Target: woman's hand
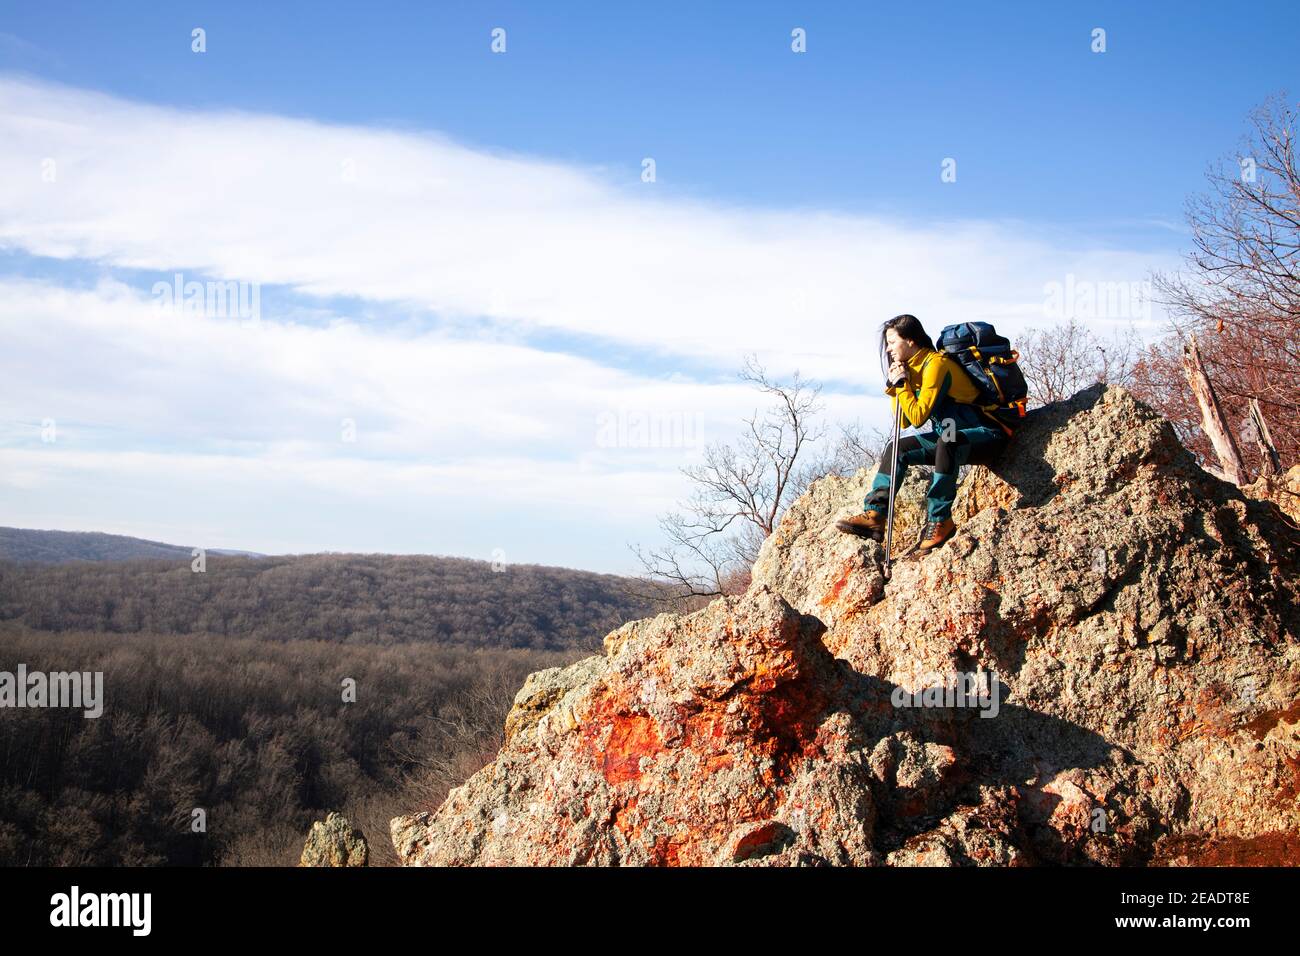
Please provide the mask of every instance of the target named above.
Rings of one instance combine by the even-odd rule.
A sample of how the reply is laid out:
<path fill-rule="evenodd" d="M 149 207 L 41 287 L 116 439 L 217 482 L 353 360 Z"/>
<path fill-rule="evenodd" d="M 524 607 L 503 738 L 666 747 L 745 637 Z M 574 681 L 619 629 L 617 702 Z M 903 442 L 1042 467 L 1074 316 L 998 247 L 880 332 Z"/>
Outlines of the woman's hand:
<path fill-rule="evenodd" d="M 894 387 L 900 386 L 906 382 L 906 372 L 902 363 L 895 361 L 890 366 L 887 375 L 887 385 Z"/>

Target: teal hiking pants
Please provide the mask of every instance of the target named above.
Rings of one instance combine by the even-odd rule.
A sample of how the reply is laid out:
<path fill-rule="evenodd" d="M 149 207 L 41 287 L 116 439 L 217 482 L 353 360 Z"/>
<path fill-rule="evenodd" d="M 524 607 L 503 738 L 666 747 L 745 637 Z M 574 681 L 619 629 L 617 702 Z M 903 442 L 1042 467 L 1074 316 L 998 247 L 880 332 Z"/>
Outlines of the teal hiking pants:
<path fill-rule="evenodd" d="M 927 521 L 949 520 L 956 492 L 958 470 L 962 465 L 989 460 L 998 454 L 1006 443 L 1006 433 L 994 425 L 977 424 L 954 428 L 935 421 L 936 431 L 904 436 L 899 439 L 897 472 L 892 476 L 893 482 L 901 482 L 909 465 L 934 465 L 934 472 L 926 496 Z M 893 441 L 887 444 L 869 493 L 864 501 L 864 509 L 886 513 L 891 477 L 888 472 L 893 460 Z"/>

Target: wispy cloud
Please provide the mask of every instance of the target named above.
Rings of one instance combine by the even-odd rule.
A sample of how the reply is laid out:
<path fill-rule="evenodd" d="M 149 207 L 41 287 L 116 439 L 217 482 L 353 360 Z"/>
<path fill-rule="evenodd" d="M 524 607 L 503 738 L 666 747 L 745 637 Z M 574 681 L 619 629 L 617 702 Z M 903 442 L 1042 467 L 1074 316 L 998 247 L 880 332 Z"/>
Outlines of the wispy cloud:
<path fill-rule="evenodd" d="M 453 338 L 437 331 L 381 328 L 341 318 L 311 325 L 266 320 L 248 328 L 234 319 L 161 310 L 147 294 L 110 280 L 80 291 L 28 280 L 0 280 L 0 379 L 0 524 L 118 531 L 214 546 L 293 551 L 353 549 L 461 553 L 485 558 L 500 545 L 515 559 L 628 569 L 627 539 L 652 535 L 656 516 L 688 490 L 678 469 L 696 460 L 705 442 L 728 437 L 756 404 L 756 394 L 736 381 L 715 384 L 654 378 L 609 368 L 579 356 L 502 343 Z M 850 417 L 852 398 L 835 396 L 831 409 Z M 559 521 L 573 528 L 562 538 L 548 530 Z"/>
<path fill-rule="evenodd" d="M 676 468 L 695 459 L 699 442 L 732 436 L 757 397 L 729 376 L 749 351 L 782 373 L 793 369 L 876 393 L 879 377 L 870 335 L 883 318 L 906 309 L 936 327 L 949 321 L 985 318 L 1011 330 L 1044 322 L 1045 283 L 1078 279 L 1138 282 L 1173 258 L 1081 245 L 1021 222 L 902 223 L 817 209 L 742 208 L 687 199 L 623 173 L 465 147 L 441 136 L 236 112 L 161 108 L 11 75 L 0 81 L 0 246 L 168 281 L 175 270 L 278 286 L 321 300 L 310 323 L 272 308 L 257 326 L 157 310 L 144 289 L 112 279 L 81 289 L 16 277 L 0 283 L 0 445 L 0 523 L 123 530 L 163 538 L 191 512 L 194 529 L 221 529 L 213 545 L 267 550 L 359 547 L 430 551 L 410 516 L 441 530 L 446 550 L 483 555 L 488 540 L 509 539 L 535 559 L 623 568 L 627 537 L 652 538 L 654 515 L 686 489 Z M 689 419 L 694 443 L 648 448 L 602 444 L 597 434 L 602 414 Z M 646 369 L 712 367 L 708 382 L 609 366 L 601 343 L 647 358 Z M 832 416 L 874 418 L 861 394 L 828 394 Z M 35 426 L 46 417 L 59 422 L 60 441 L 42 447 Z M 367 318 L 376 303 L 419 319 L 406 323 Z M 548 523 L 583 524 L 581 533 L 558 545 Z M 329 297 L 344 297 L 357 308 L 335 313 Z M 344 419 L 355 424 L 356 441 L 341 438 Z M 565 344 L 539 348 L 546 335 Z"/>
<path fill-rule="evenodd" d="M 937 322 L 1041 315 L 1045 284 L 1071 273 L 1091 279 L 1144 280 L 1151 256 L 1059 245 L 1022 223 L 956 222 L 916 225 L 804 208 L 794 195 L 787 210 L 736 208 L 677 198 L 628 174 L 470 149 L 435 135 L 333 125 L 273 116 L 160 108 L 9 77 L 0 81 L 0 133 L 9 145 L 0 159 L 0 241 L 39 255 L 90 258 L 142 269 L 188 268 L 239 280 L 289 284 L 307 293 L 403 303 L 450 317 L 483 317 L 611 339 L 733 364 L 748 350 L 829 378 L 859 378 L 866 329 L 905 309 Z M 42 182 L 42 162 L 54 162 L 56 182 Z"/>

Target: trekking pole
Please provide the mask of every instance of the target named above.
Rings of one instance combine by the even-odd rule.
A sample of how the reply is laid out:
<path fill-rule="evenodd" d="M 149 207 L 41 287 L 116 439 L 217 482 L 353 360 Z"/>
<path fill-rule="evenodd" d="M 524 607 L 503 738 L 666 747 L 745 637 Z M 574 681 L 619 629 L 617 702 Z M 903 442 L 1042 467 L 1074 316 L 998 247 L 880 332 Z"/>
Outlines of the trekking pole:
<path fill-rule="evenodd" d="M 894 419 L 892 446 L 892 458 L 887 516 L 887 529 L 886 533 L 884 575 L 887 580 L 890 576 L 890 565 L 892 557 L 892 537 L 897 477 L 898 451 L 901 429 L 901 402 L 896 401 L 896 411 Z"/>

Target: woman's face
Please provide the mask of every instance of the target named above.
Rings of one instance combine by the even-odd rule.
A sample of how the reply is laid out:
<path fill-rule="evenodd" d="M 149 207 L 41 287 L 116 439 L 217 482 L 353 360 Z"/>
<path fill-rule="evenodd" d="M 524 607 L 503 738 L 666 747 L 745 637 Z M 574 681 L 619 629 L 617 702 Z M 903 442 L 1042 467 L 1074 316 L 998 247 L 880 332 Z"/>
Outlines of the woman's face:
<path fill-rule="evenodd" d="M 918 349 L 916 345 L 898 335 L 895 329 L 891 328 L 886 331 L 886 349 L 892 361 L 901 363 L 905 362 L 916 353 Z"/>

